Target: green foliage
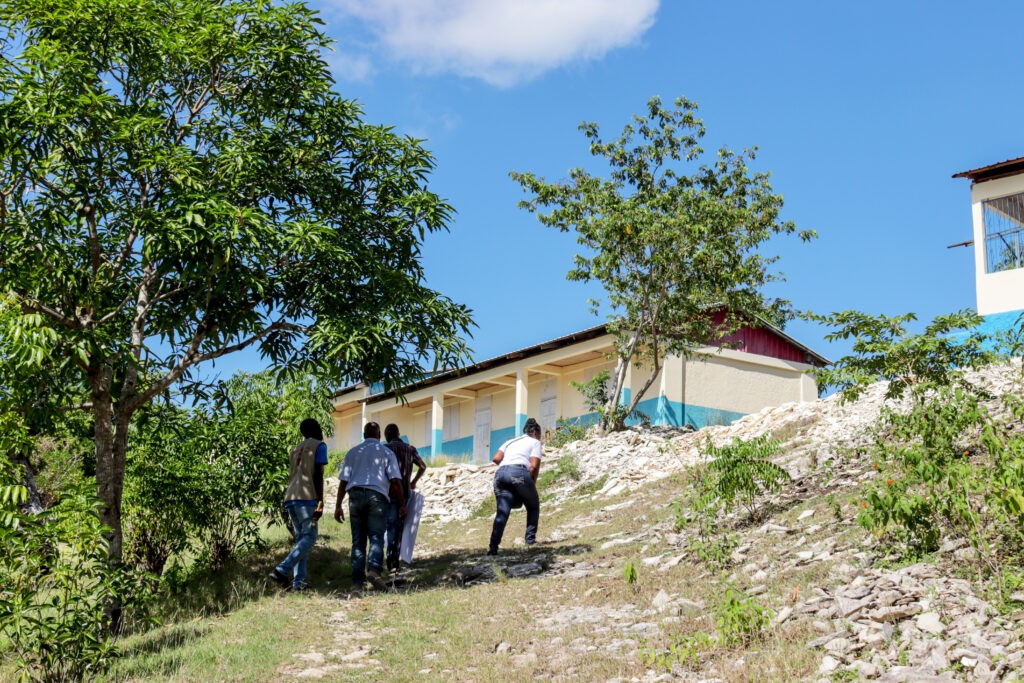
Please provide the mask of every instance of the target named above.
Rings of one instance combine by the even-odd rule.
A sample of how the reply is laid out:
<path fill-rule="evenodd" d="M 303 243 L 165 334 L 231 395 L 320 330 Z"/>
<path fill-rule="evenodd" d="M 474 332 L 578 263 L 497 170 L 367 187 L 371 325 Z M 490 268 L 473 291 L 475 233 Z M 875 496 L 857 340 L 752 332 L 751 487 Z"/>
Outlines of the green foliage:
<path fill-rule="evenodd" d="M 994 358 L 983 346 L 987 340 L 975 330 L 981 319 L 968 311 L 938 318 L 920 335 L 908 335 L 902 325 L 914 316 L 892 319 L 849 312 L 834 315 L 833 325 L 841 326 L 841 333 L 857 339 L 852 356 L 841 359 L 832 370 L 833 384 L 856 397 L 872 380 L 889 379 L 888 398 L 907 397 L 904 403 L 884 406 L 873 447 L 878 478 L 868 486 L 857 519 L 861 525 L 896 543 L 896 549 L 912 559 L 936 550 L 945 538 L 965 538 L 977 551 L 979 572 L 995 578 L 1001 584 L 1008 567 L 1024 561 L 1024 436 L 1018 430 L 1024 414 L 1020 379 L 1015 390 L 1004 392 L 1001 412 L 993 413 L 988 393 L 968 380 L 965 372 Z"/>
<path fill-rule="evenodd" d="M 626 562 L 623 573 L 626 584 L 633 587 L 639 580 L 639 573 L 637 568 L 635 559 L 629 558 Z"/>
<path fill-rule="evenodd" d="M 616 140 L 603 140 L 597 123 L 582 123 L 580 129 L 590 143 L 590 152 L 608 165 L 606 178 L 577 167 L 569 171 L 569 180 L 550 183 L 532 173 L 511 173 L 529 196 L 519 207 L 537 214 L 541 223 L 564 232 L 574 231 L 582 249 L 567 276 L 570 280 L 600 282 L 605 290 L 610 330 L 615 334 L 618 358 L 601 427 L 614 428 L 615 408 L 623 389 L 628 367 L 646 361 L 655 371 L 641 388 L 635 389 L 625 413 L 633 411 L 654 381 L 665 353 L 691 354 L 702 344 L 726 340 L 729 334 L 759 315 L 779 324 L 788 316 L 788 302 L 770 299 L 762 293 L 765 286 L 781 277 L 771 270 L 776 258 L 763 255 L 763 244 L 774 236 L 795 233 L 794 223 L 779 220 L 783 197 L 772 191 L 767 173 L 753 173 L 747 164 L 756 157 L 753 149 L 737 154 L 723 147 L 708 163 L 700 164 L 705 155 L 699 142 L 706 132 L 695 103 L 679 97 L 670 109 L 654 96 L 643 116 L 637 115 Z M 811 239 L 813 232 L 801 232 L 800 238 Z"/>
<path fill-rule="evenodd" d="M 608 475 L 604 474 L 589 482 L 586 482 L 578 486 L 575 490 L 576 494 L 581 496 L 590 495 L 602 489 L 608 481 Z"/>
<path fill-rule="evenodd" d="M 24 500 L 25 489 L 0 477 L 0 639 L 23 680 L 44 681 L 71 681 L 92 678 L 105 671 L 117 653 L 109 631 L 105 608 L 114 598 L 138 605 L 145 597 L 144 586 L 127 569 L 107 567 L 107 543 L 96 510 L 98 504 L 93 486 L 79 485 L 66 489 L 57 504 L 38 517 L 20 513 L 16 505 Z"/>
<path fill-rule="evenodd" d="M 847 356 L 830 366 L 816 371 L 820 389 L 831 387 L 841 390 L 843 401 L 855 400 L 874 381 L 888 381 L 887 399 L 901 398 L 908 389 L 947 386 L 961 381 L 963 369 L 979 367 L 993 361 L 996 355 L 985 347 L 989 339 L 977 329 L 984 319 L 970 309 L 935 318 L 921 334 L 910 334 L 906 326 L 917 319 L 913 312 L 893 317 L 883 315 L 873 316 L 856 311 L 844 311 L 827 315 L 803 314 L 805 318 L 831 326 L 836 330 L 825 336 L 826 341 L 853 340 L 853 355 Z"/>
<path fill-rule="evenodd" d="M 641 649 L 641 656 L 646 665 L 665 669 L 667 672 L 671 672 L 677 667 L 692 671 L 699 671 L 703 654 L 714 649 L 715 645 L 712 635 L 699 631 L 672 639 L 667 648 L 661 648 L 646 646 Z"/>
<path fill-rule="evenodd" d="M 426 186 L 435 161 L 419 141 L 364 121 L 359 105 L 338 95 L 323 55 L 331 47 L 316 14 L 304 4 L 239 0 L 16 0 L 0 4 L 5 49 L 0 65 L 0 245 L 0 296 L 14 301 L 16 313 L 0 332 L 11 344 L 0 343 L 0 391 L 17 391 L 20 406 L 50 413 L 88 401 L 95 429 L 96 474 L 114 562 L 121 556 L 121 503 L 129 424 L 139 409 L 174 386 L 194 395 L 200 393 L 198 366 L 242 349 L 256 350 L 284 374 L 310 370 L 333 382 L 374 381 L 392 389 L 427 366 L 450 367 L 465 359 L 469 311 L 426 286 L 420 255 L 426 234 L 446 229 L 453 209 Z"/>
<path fill-rule="evenodd" d="M 570 381 L 570 385 L 579 391 L 582 397 L 584 405 L 591 411 L 597 413 L 601 424 L 607 428 L 620 430 L 624 428 L 626 420 L 629 414 L 629 408 L 618 401 L 611 402 L 610 381 L 610 374 L 608 370 L 601 370 L 591 379 L 582 383 Z"/>
<path fill-rule="evenodd" d="M 701 447 L 704 458 L 715 458 L 705 466 L 691 470 L 689 488 L 691 496 L 688 505 L 677 500 L 673 503 L 674 517 L 673 525 L 677 532 L 693 528 L 687 542 L 690 552 L 714 569 L 726 569 L 732 562 L 731 556 L 738 544 L 738 537 L 723 526 L 723 518 L 742 504 L 751 518 L 757 518 L 762 511 L 756 502 L 765 493 L 778 490 L 791 479 L 786 471 L 769 460 L 779 450 L 779 444 L 765 435 L 748 441 L 736 440 L 728 445 L 717 447 L 709 440 Z"/>
<path fill-rule="evenodd" d="M 758 518 L 760 510 L 757 505 L 758 497 L 780 489 L 792 479 L 786 470 L 769 460 L 779 452 L 780 444 L 766 435 L 746 441 L 736 439 L 730 444 L 719 447 L 707 439 L 702 450 L 703 457 L 712 459 L 701 484 L 701 496 L 713 504 L 721 504 L 726 511 L 731 511 L 737 503 L 744 506 L 752 518 Z"/>
<path fill-rule="evenodd" d="M 302 438 L 297 427 L 307 416 L 317 419 L 329 435 L 331 427 L 329 391 L 307 378 L 298 378 L 279 386 L 270 372 L 253 374 L 239 373 L 226 382 L 210 401 L 189 410 L 173 405 L 155 404 L 141 411 L 133 433 L 126 490 L 126 514 L 131 556 L 149 571 L 159 576 L 169 558 L 190 548 L 216 570 L 241 547 L 258 545 L 263 524 L 279 517 L 287 476 L 287 452 Z"/>
<path fill-rule="evenodd" d="M 727 646 L 745 646 L 761 639 L 770 623 L 772 614 L 770 610 L 762 606 L 752 597 L 735 588 L 729 587 L 715 610 L 716 626 L 720 644 Z"/>
<path fill-rule="evenodd" d="M 581 478 L 582 474 L 579 468 L 579 459 L 574 455 L 567 454 L 558 459 L 553 466 L 542 470 L 536 483 L 538 490 L 541 490 L 549 486 L 562 479 L 569 479 L 577 481 Z"/>
<path fill-rule="evenodd" d="M 546 441 L 545 445 L 550 448 L 560 448 L 566 444 L 586 438 L 587 430 L 586 426 L 575 420 L 571 420 L 559 419 L 556 423 L 556 428 L 554 434 Z"/>

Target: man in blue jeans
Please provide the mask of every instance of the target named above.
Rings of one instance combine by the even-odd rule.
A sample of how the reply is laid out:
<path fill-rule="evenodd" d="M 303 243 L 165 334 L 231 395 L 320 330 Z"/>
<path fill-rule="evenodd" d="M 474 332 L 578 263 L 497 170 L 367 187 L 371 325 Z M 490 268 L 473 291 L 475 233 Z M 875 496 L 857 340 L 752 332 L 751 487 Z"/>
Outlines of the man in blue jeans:
<path fill-rule="evenodd" d="M 284 506 L 289 515 L 295 536 L 293 548 L 283 561 L 271 571 L 270 578 L 283 587 L 298 591 L 308 588 L 307 575 L 307 557 L 317 538 L 317 522 L 323 514 L 323 480 L 324 466 L 328 463 L 327 451 L 321 427 L 315 419 L 305 419 L 299 427 L 304 440 L 291 451 L 289 458 L 289 483 L 285 496 Z"/>
<path fill-rule="evenodd" d="M 345 495 L 349 497 L 349 514 L 352 539 L 351 557 L 353 587 L 362 589 L 367 579 L 376 590 L 383 590 L 387 587 L 381 576 L 384 563 L 384 538 L 390 501 L 398 503 L 398 515 L 404 519 L 406 512 L 400 471 L 395 454 L 380 441 L 380 426 L 374 422 L 368 422 L 363 430 L 364 441 L 347 452 L 339 474 L 339 488 L 334 516 L 339 523 L 345 521 L 342 505 Z"/>

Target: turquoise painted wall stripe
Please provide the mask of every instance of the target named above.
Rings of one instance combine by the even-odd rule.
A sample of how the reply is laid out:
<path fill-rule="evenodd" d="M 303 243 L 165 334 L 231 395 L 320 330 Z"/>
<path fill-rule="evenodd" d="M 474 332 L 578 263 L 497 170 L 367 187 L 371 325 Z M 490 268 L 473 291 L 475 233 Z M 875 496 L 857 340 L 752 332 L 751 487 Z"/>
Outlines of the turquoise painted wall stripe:
<path fill-rule="evenodd" d="M 622 389 L 621 395 L 620 404 L 628 406 L 631 401 L 631 388 L 627 387 Z"/>
<path fill-rule="evenodd" d="M 726 425 L 745 415 L 739 412 L 685 404 L 668 400 L 664 397 L 657 397 L 640 402 L 637 409 L 649 416 L 653 424 L 682 426 L 689 423 L 698 429 L 710 425 Z M 429 462 L 435 453 L 442 456 L 449 462 L 473 462 L 474 436 L 469 436 L 442 442 L 442 430 L 434 430 L 432 446 L 418 449 L 422 457 Z M 491 431 L 491 455 L 506 441 L 521 433 L 526 417 L 517 414 L 517 426 L 510 426 Z M 564 419 L 568 423 L 591 425 L 598 421 L 597 413 L 588 413 L 581 416 Z M 627 419 L 628 424 L 639 424 L 639 418 Z"/>
<path fill-rule="evenodd" d="M 492 456 L 504 442 L 516 436 L 516 431 L 514 426 L 507 427 L 491 431 L 491 452 L 488 457 Z"/>

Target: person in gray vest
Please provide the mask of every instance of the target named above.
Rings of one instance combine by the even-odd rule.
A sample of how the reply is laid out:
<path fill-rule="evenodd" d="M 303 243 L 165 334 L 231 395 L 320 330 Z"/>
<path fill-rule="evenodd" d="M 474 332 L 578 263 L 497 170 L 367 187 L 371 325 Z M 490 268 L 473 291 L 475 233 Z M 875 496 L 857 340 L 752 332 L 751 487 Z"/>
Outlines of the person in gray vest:
<path fill-rule="evenodd" d="M 364 441 L 348 451 L 338 475 L 339 486 L 334 516 L 339 523 L 345 520 L 342 505 L 347 493 L 349 500 L 349 511 L 352 540 L 351 554 L 353 587 L 362 588 L 367 579 L 376 590 L 385 590 L 387 586 L 381 577 L 384 565 L 384 539 L 390 502 L 397 503 L 399 519 L 405 519 L 406 512 L 401 475 L 395 454 L 380 441 L 381 432 L 378 423 L 368 422 L 363 431 Z"/>
<path fill-rule="evenodd" d="M 288 512 L 295 535 L 294 547 L 284 560 L 271 571 L 270 578 L 283 587 L 298 591 L 308 589 L 307 558 L 318 537 L 317 522 L 323 514 L 324 468 L 328 461 L 327 449 L 320 424 L 314 419 L 306 419 L 300 425 L 300 432 L 305 439 L 291 451 L 289 459 L 289 484 L 286 491 L 284 506 Z"/>

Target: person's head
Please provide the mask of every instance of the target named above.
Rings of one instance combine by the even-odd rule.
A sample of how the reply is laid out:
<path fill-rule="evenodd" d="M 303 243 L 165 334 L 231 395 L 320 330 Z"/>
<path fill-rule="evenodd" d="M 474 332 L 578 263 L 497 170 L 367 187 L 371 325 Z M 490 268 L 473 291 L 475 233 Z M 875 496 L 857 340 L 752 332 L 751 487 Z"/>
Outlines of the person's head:
<path fill-rule="evenodd" d="M 534 438 L 540 439 L 542 431 L 541 427 L 535 418 L 528 418 L 523 429 L 523 433 Z"/>
<path fill-rule="evenodd" d="M 303 437 L 317 439 L 322 441 L 324 438 L 321 426 L 316 419 L 308 418 L 301 422 L 300 427 L 300 432 Z"/>
<path fill-rule="evenodd" d="M 399 438 L 400 434 L 399 427 L 395 423 L 390 423 L 385 427 L 384 434 L 385 440 L 390 442 Z"/>
<path fill-rule="evenodd" d="M 375 422 L 370 421 L 366 424 L 363 431 L 363 436 L 365 440 L 371 438 L 376 439 L 380 439 L 381 434 L 379 425 Z"/>

